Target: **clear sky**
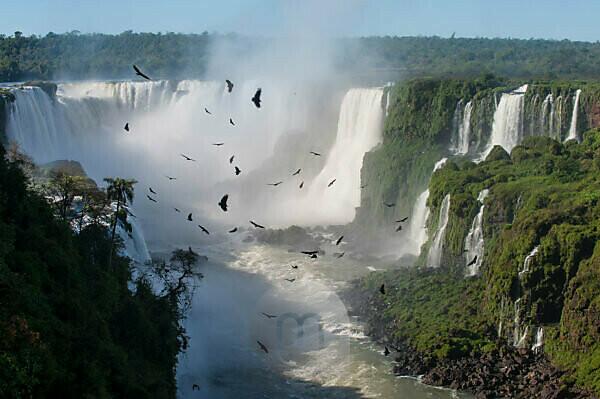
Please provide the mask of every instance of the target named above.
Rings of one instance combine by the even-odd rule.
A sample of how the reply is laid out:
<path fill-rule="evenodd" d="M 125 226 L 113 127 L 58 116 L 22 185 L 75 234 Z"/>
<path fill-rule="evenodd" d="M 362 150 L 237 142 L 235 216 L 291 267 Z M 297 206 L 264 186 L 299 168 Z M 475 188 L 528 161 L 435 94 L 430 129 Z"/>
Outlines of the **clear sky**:
<path fill-rule="evenodd" d="M 437 35 L 446 37 L 455 32 L 457 37 L 499 37 L 564 39 L 594 41 L 600 40 L 600 0 L 318 0 L 13 0 L 0 0 L 0 33 L 10 34 L 18 30 L 28 34 L 45 34 L 50 31 L 58 33 L 74 30 L 85 32 L 117 33 L 127 30 L 151 32 L 232 32 L 255 35 L 274 36 L 283 32 L 299 33 L 313 28 L 313 21 L 317 21 L 318 30 L 337 36 L 392 35 Z"/>

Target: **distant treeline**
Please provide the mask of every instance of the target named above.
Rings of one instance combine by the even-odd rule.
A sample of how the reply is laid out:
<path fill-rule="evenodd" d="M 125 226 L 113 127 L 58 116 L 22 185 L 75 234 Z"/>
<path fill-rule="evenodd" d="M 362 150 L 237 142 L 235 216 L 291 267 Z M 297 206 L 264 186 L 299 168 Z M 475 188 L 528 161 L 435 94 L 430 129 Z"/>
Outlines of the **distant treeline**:
<path fill-rule="evenodd" d="M 356 65 L 357 52 L 362 55 L 361 73 L 385 75 L 388 79 L 399 79 L 407 77 L 438 76 L 470 77 L 490 73 L 511 78 L 600 78 L 600 43 L 543 40 L 419 37 L 385 37 L 350 38 L 339 40 L 341 51 L 336 52 L 336 64 L 342 68 Z M 95 34 L 84 34 L 75 31 L 64 34 L 49 33 L 45 36 L 24 36 L 20 31 L 10 36 L 0 35 L 0 81 L 18 81 L 34 79 L 47 79 L 124 78 L 131 77 L 131 63 L 139 63 L 156 78 L 200 78 L 204 76 L 213 41 L 220 39 L 236 42 L 237 47 L 247 51 L 255 46 L 266 43 L 268 39 L 242 37 L 234 34 L 224 35 L 217 34 L 137 33 L 127 31 L 117 35 Z"/>

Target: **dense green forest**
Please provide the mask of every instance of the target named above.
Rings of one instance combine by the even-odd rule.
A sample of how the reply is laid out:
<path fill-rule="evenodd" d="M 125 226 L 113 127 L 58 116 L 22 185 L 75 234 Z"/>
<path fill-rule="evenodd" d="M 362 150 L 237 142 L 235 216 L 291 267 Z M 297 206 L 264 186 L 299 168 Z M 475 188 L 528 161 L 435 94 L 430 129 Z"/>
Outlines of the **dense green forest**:
<path fill-rule="evenodd" d="M 51 175 L 49 189 L 44 193 L 60 199 L 50 205 L 28 176 L 32 166 L 9 149 L 8 154 L 0 145 L 0 398 L 54 397 L 59 398 L 176 398 L 175 374 L 178 354 L 186 347 L 187 339 L 180 323 L 189 291 L 183 286 L 179 286 L 166 275 L 164 262 L 156 264 L 156 270 L 168 289 L 157 294 L 146 277 L 133 278 L 131 261 L 120 254 L 121 241 L 111 232 L 113 226 L 126 223 L 126 216 L 120 211 L 107 216 L 112 220 L 108 225 L 93 221 L 83 224 L 71 206 L 76 193 L 81 196 L 86 217 L 102 219 L 102 207 L 95 206 L 102 200 L 126 201 L 133 193 L 133 182 L 121 179 L 111 179 L 108 192 L 98 191 L 94 183 L 83 176 Z M 178 264 L 180 270 L 190 267 L 197 255 L 187 251 L 175 252 L 172 261 Z M 88 187 L 83 193 L 75 187 Z"/>
<path fill-rule="evenodd" d="M 357 73 L 389 79 L 423 76 L 478 76 L 484 73 L 493 73 L 510 78 L 600 78 L 600 43 L 543 40 L 419 37 L 369 37 L 338 39 L 335 63 L 341 70 L 359 67 Z M 271 39 L 245 37 L 233 34 L 225 35 L 214 34 L 136 33 L 129 31 L 117 35 L 95 34 L 80 34 L 76 32 L 61 34 L 49 33 L 45 36 L 25 36 L 19 32 L 9 36 L 0 35 L 0 81 L 20 81 L 34 79 L 130 78 L 132 63 L 141 64 L 154 78 L 203 78 L 214 43 L 234 44 L 242 60 L 244 52 L 267 45 Z"/>

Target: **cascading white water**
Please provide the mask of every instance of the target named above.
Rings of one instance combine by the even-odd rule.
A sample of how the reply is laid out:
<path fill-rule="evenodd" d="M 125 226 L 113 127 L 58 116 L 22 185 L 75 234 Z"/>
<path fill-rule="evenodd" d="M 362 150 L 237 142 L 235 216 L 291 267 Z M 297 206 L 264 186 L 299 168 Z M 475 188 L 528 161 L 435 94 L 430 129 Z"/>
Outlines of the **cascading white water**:
<path fill-rule="evenodd" d="M 536 331 L 535 337 L 535 341 L 531 348 L 532 352 L 538 353 L 542 351 L 543 345 L 543 327 L 538 327 Z"/>
<path fill-rule="evenodd" d="M 463 109 L 462 104 L 462 99 L 457 105 L 455 116 L 457 122 L 456 131 L 457 135 L 452 149 L 455 154 L 467 154 L 469 150 L 471 127 L 472 101 L 467 102 Z"/>
<path fill-rule="evenodd" d="M 484 249 L 483 222 L 483 214 L 485 206 L 483 202 L 489 193 L 489 189 L 484 189 L 479 194 L 477 200 L 482 204 L 478 213 L 473 220 L 470 230 L 465 239 L 466 261 L 467 266 L 466 276 L 474 276 L 478 274 L 483 261 Z M 468 265 L 476 258 L 475 263 Z"/>
<path fill-rule="evenodd" d="M 492 132 L 489 144 L 484 157 L 488 154 L 495 145 L 501 145 L 508 153 L 522 140 L 523 132 L 524 98 L 528 85 L 523 85 L 514 91 L 502 94 L 493 118 Z"/>
<path fill-rule="evenodd" d="M 581 89 L 578 89 L 575 94 L 572 114 L 570 127 L 568 136 L 566 140 L 575 140 L 579 141 L 579 138 L 577 130 L 578 117 L 579 107 L 579 102 L 581 91 Z"/>
<path fill-rule="evenodd" d="M 433 238 L 431 246 L 428 253 L 427 262 L 427 266 L 436 268 L 441 266 L 441 261 L 446 228 L 448 223 L 450 202 L 450 194 L 447 194 L 444 198 L 441 205 L 439 213 L 437 229 Z"/>
<path fill-rule="evenodd" d="M 534 247 L 530 253 L 526 256 L 524 260 L 522 269 L 519 272 L 519 277 L 521 278 L 527 273 L 530 271 L 530 266 L 533 259 L 538 252 L 539 250 L 539 245 Z"/>

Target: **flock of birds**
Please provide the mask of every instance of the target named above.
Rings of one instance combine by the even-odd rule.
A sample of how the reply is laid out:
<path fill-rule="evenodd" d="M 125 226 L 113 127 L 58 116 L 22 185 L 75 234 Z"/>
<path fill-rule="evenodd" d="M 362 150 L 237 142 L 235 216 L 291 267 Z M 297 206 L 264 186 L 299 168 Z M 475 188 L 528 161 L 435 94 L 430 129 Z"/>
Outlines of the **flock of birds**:
<path fill-rule="evenodd" d="M 251 100 L 256 108 L 261 108 L 261 101 L 262 89 L 258 88 Z M 228 212 L 228 206 L 229 194 L 224 194 L 218 204 L 219 208 L 224 212 Z M 320 252 L 319 250 L 308 250 L 300 252 L 312 259 L 317 259 Z M 147 199 L 154 203 L 158 203 L 158 200 L 150 195 L 158 196 L 158 193 L 151 187 L 148 188 L 150 194 L 146 194 Z M 142 72 L 138 66 L 132 65 L 136 75 L 148 80 L 152 80 L 149 76 Z M 270 353 L 268 347 L 257 339 L 258 348 L 266 354 Z M 398 223 L 395 231 L 402 231 L 402 223 L 407 221 L 409 217 L 405 217 L 394 222 Z M 230 79 L 225 80 L 228 93 L 232 93 L 234 88 L 234 84 Z M 264 226 L 252 220 L 248 221 L 254 228 L 261 229 L 266 229 Z M 179 154 L 185 161 L 192 162 L 197 161 L 184 153 Z M 261 314 L 268 319 L 273 319 L 279 316 L 263 312 Z M 234 165 L 234 172 L 237 177 L 242 172 L 238 165 Z M 386 295 L 385 284 L 382 284 L 379 289 L 380 295 Z M 198 223 L 198 227 L 204 233 L 210 235 L 210 231 Z M 343 234 L 334 242 L 335 246 L 339 246 L 344 238 Z M 273 187 L 281 185 L 284 181 L 278 181 L 266 184 Z M 338 259 L 344 257 L 344 252 L 337 252 L 332 255 Z M 384 202 L 383 205 L 389 208 L 396 207 L 395 203 Z M 194 222 L 193 215 L 190 211 L 187 216 L 187 221 Z M 387 357 L 390 353 L 389 348 L 385 345 L 383 353 Z M 300 167 L 291 176 L 298 176 L 303 171 Z M 310 154 L 316 157 L 320 157 L 321 153 L 314 151 L 310 151 Z M 327 187 L 332 187 L 336 181 L 335 177 L 328 183 Z M 228 233 L 236 233 L 238 230 L 238 226 L 228 230 Z M 125 131 L 130 132 L 130 126 L 128 122 L 123 126 Z M 212 146 L 220 147 L 224 145 L 224 142 L 216 142 Z M 233 165 L 235 158 L 234 154 L 229 159 L 229 164 Z M 194 383 L 191 390 L 199 390 L 200 386 Z M 178 178 L 166 175 L 166 177 L 170 182 Z M 286 278 L 285 280 L 292 284 L 296 279 L 294 278 Z M 229 117 L 229 125 L 236 126 L 233 119 Z M 212 115 L 211 111 L 205 107 L 204 110 L 206 114 Z M 299 185 L 299 189 L 304 188 L 304 181 L 302 180 Z M 477 256 L 468 264 L 471 265 L 477 261 Z M 174 209 L 177 213 L 181 213 L 181 210 L 175 207 Z M 292 269 L 297 269 L 298 265 L 291 265 Z M 364 189 L 368 185 L 364 184 L 359 188 Z"/>

